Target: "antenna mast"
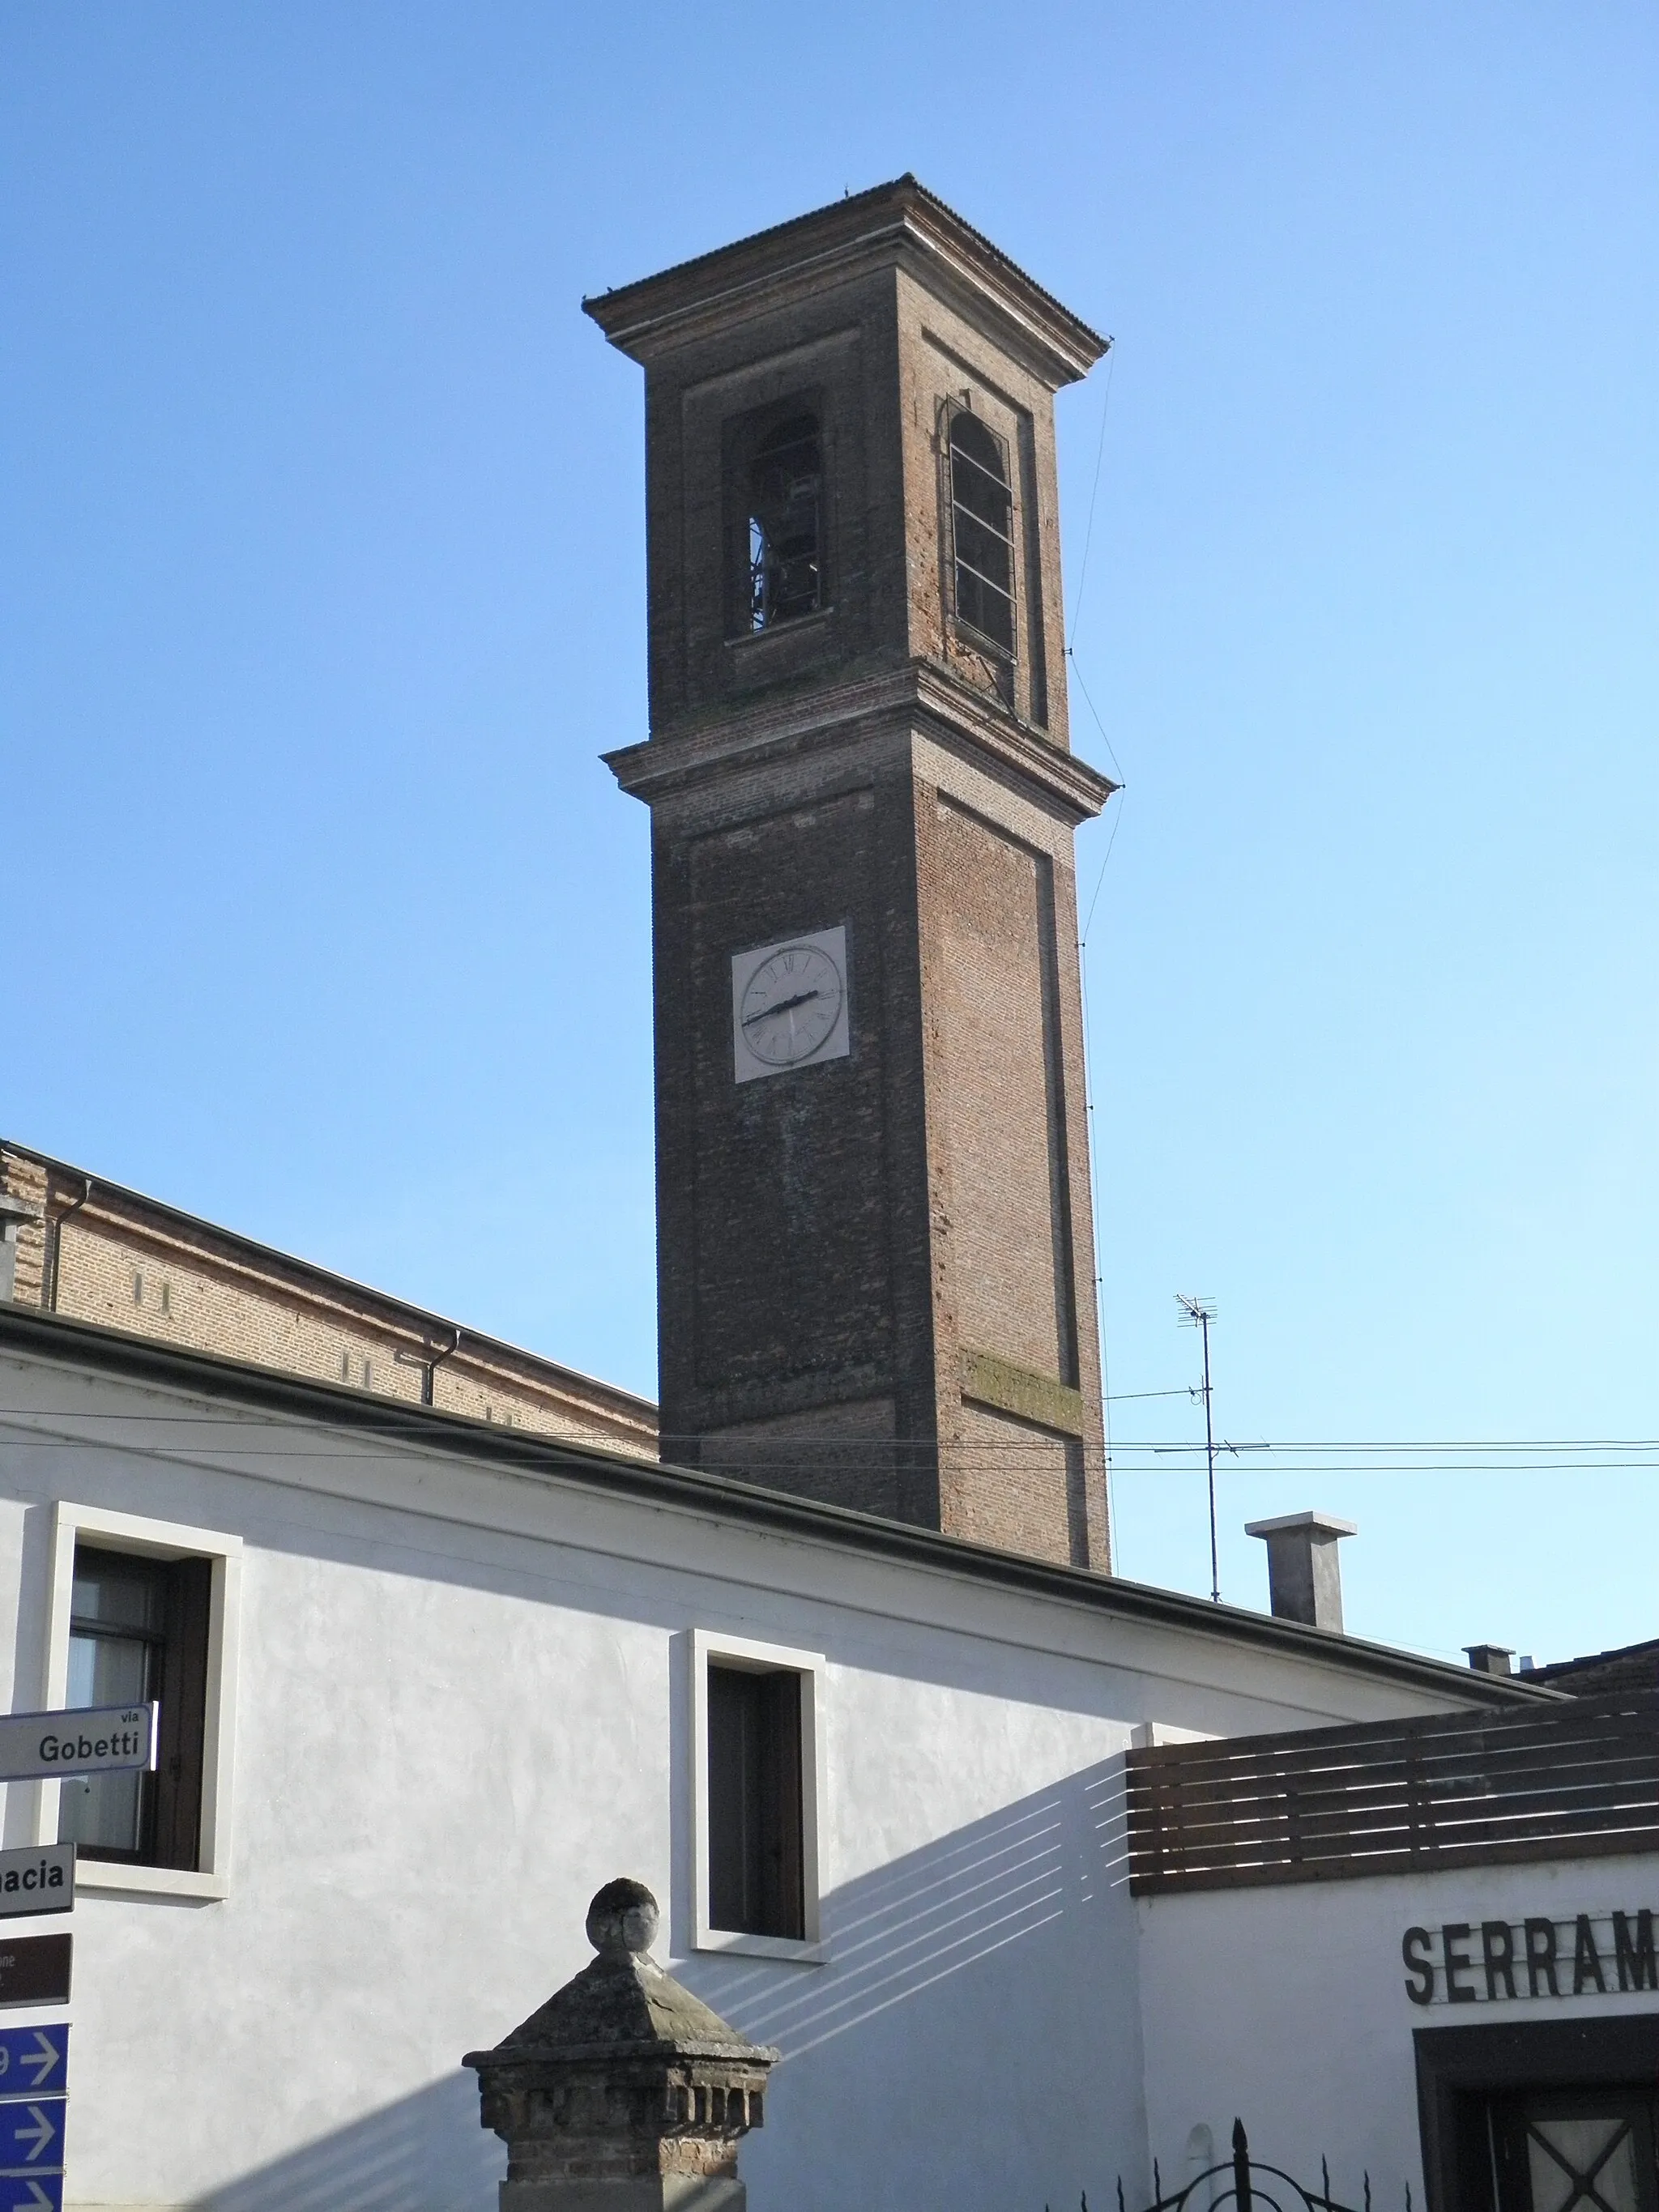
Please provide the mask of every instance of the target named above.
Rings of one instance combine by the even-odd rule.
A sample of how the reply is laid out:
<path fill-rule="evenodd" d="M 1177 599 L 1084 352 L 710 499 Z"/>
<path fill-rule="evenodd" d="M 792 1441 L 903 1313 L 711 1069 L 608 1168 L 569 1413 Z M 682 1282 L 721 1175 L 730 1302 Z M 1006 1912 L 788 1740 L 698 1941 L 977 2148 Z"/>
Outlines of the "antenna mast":
<path fill-rule="evenodd" d="M 1212 1570 L 1212 1601 L 1219 1604 L 1218 1558 L 1209 1328 L 1216 1315 L 1215 1301 L 1176 1293 L 1177 1304 L 1182 1310 L 1182 1325 L 1199 1328 L 1202 1335 L 1204 1378 L 1202 1390 L 1205 1408 L 1210 1546 Z"/>

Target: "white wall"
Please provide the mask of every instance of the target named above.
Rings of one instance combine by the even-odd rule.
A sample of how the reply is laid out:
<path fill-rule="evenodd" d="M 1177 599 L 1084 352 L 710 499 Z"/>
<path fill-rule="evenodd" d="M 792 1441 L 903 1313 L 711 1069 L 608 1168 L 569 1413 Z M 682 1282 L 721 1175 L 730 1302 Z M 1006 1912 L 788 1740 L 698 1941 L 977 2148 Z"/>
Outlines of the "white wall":
<path fill-rule="evenodd" d="M 1228 1641 L 645 1504 L 10 1358 L 1 1367 L 0 1605 L 10 1606 L 15 1705 L 39 1699 L 50 1501 L 61 1498 L 236 1534 L 245 1541 L 231 1870 L 222 1900 L 85 1894 L 77 1909 L 68 2197 L 81 2206 L 485 2212 L 501 2164 L 459 2054 L 499 2039 L 587 1958 L 580 1923 L 592 1891 L 619 1872 L 644 1878 L 664 1901 L 676 1971 L 744 2029 L 785 2049 L 764 2130 L 743 2153 L 755 2212 L 830 2212 L 950 2201 L 967 2212 L 1023 2212 L 1148 2179 L 1142 2086 L 1163 2064 L 1142 2049 L 1137 1920 L 1121 1878 L 1121 1753 L 1137 1722 L 1231 1732 L 1426 1709 L 1431 1695 Z M 694 1626 L 823 1651 L 826 1792 L 821 1838 L 827 1966 L 684 1954 L 690 1942 L 689 1649 Z M 13 1786 L 7 1833 L 26 1832 L 29 1790 Z"/>
<path fill-rule="evenodd" d="M 1233 2118 L 1243 2117 L 1254 2153 L 1317 2189 L 1322 2154 L 1329 2158 L 1333 2193 L 1357 2207 L 1369 2172 L 1376 2212 L 1402 2212 L 1407 2184 L 1416 2208 L 1424 2206 L 1413 2031 L 1659 2010 L 1659 1995 L 1617 1992 L 1606 1915 L 1659 1908 L 1659 1861 L 1650 1855 L 1155 1896 L 1137 1899 L 1150 2142 L 1166 2179 L 1183 2171 L 1194 2130 L 1208 2129 L 1219 2159 L 1227 2155 Z M 1433 1955 L 1438 1965 L 1443 1926 L 1463 1923 L 1475 1931 L 1467 1948 L 1478 1963 L 1480 1923 L 1544 1917 L 1570 1923 L 1582 1911 L 1596 1917 L 1593 1937 L 1606 1952 L 1610 1995 L 1507 1999 L 1487 2002 L 1480 1965 L 1461 1979 L 1478 1990 L 1474 2002 L 1449 2002 L 1439 1972 L 1431 2005 L 1408 1998 L 1401 1937 L 1414 1924 L 1437 1931 Z"/>

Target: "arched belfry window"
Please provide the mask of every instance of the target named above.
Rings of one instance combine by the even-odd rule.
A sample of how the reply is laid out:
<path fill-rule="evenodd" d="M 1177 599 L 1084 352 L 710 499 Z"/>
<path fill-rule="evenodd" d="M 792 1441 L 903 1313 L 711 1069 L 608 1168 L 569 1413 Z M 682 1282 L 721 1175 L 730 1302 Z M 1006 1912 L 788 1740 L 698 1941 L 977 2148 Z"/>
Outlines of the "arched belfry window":
<path fill-rule="evenodd" d="M 1010 654 L 1015 642 L 1012 532 L 1012 501 L 1003 442 L 981 421 L 965 410 L 951 410 L 949 432 L 952 533 L 956 608 L 958 619 Z"/>
<path fill-rule="evenodd" d="M 748 532 L 749 580 L 748 629 L 757 633 L 816 611 L 823 604 L 821 529 L 822 455 L 817 416 L 802 411 L 777 424 L 760 441 L 750 470 Z"/>

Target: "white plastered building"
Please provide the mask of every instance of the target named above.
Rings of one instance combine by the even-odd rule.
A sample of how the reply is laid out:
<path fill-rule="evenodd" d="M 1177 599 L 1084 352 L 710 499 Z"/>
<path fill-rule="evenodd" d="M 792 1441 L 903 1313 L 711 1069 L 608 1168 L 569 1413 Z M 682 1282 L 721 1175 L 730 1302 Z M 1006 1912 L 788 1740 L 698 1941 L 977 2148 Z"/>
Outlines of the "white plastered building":
<path fill-rule="evenodd" d="M 485 2212 L 501 2165 L 459 2055 L 495 2040 L 583 1962 L 586 1899 L 616 1874 L 644 1879 L 665 1905 L 665 1961 L 738 2027 L 782 2051 L 765 2125 L 743 2159 L 756 2212 L 943 2203 L 994 2211 L 1073 2201 L 1121 2172 L 1132 2202 L 1150 2191 L 1152 2160 L 1224 2095 L 1174 2025 L 1184 1992 L 1210 2007 L 1216 1984 L 1165 1930 L 1183 1902 L 1133 1901 L 1125 1874 L 1124 1753 L 1133 1745 L 1536 1704 L 1539 1693 L 1337 1635 L 1033 1560 L 721 1480 L 591 1452 L 13 1309 L 0 1308 L 0 1644 L 15 1711 L 63 1702 L 84 1585 L 102 1561 L 193 1574 L 205 1593 L 198 1737 L 173 1749 L 200 1774 L 193 1838 L 81 1860 L 65 2201 L 87 2208 L 354 2206 Z M 796 1921 L 769 1934 L 765 1899 L 726 1905 L 744 1844 L 710 1720 L 710 1690 L 743 1692 L 784 1681 L 799 1726 L 792 1803 L 758 1814 L 794 1825 Z M 7 1843 L 54 1839 L 61 1784 L 7 1790 Z"/>

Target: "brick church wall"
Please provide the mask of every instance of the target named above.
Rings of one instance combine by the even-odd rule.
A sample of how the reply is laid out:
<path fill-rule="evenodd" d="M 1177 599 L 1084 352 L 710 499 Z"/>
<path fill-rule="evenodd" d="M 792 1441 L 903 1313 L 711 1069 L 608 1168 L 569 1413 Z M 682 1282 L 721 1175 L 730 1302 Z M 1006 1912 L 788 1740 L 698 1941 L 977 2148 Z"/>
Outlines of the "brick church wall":
<path fill-rule="evenodd" d="M 1055 1068 L 1053 909 L 1046 859 L 945 799 L 938 804 L 937 861 L 943 993 L 942 1036 L 958 1331 L 962 1340 L 1075 1387 L 1076 1350 L 1068 1230 L 1060 1206 L 1066 1166 Z"/>
<path fill-rule="evenodd" d="M 422 1398 L 422 1364 L 448 1346 L 453 1329 L 434 1316 L 47 1158 L 9 1144 L 0 1149 L 0 1192 L 35 1211 L 19 1237 L 12 1300 L 75 1319 L 416 1405 Z M 655 1410 L 647 1402 L 487 1337 L 464 1334 L 455 1352 L 434 1366 L 432 1401 L 438 1409 L 654 1458 Z"/>
<path fill-rule="evenodd" d="M 951 1531 L 966 1539 L 1064 1564 L 1086 1565 L 1086 1510 L 1082 1493 L 1084 1445 L 990 1407 L 964 1401 L 955 1422 L 951 1444 L 942 1454 L 941 1492 Z"/>

